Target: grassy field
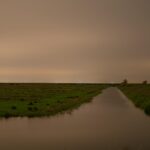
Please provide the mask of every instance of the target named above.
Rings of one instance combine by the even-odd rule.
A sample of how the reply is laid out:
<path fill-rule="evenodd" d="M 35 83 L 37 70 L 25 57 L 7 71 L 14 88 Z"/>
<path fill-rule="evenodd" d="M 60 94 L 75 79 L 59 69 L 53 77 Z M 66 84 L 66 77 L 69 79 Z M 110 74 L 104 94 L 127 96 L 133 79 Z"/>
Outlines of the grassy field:
<path fill-rule="evenodd" d="M 0 117 L 4 117 L 25 116 L 31 117 L 42 116 L 47 116 L 75 108 L 81 105 L 83 103 L 88 102 L 93 99 L 92 98 L 100 93 L 102 89 L 106 88 L 109 85 L 97 84 L 26 84 L 8 83 L 2 84 L 1 82 L 0 87 Z"/>
<path fill-rule="evenodd" d="M 144 110 L 146 114 L 150 115 L 150 84 L 127 84 L 129 85 L 119 86 L 119 87 L 128 98 L 129 96 L 129 100 L 130 98 L 136 106 Z"/>
<path fill-rule="evenodd" d="M 47 116 L 52 115 L 68 110 L 79 107 L 83 103 L 91 101 L 93 97 L 97 95 L 104 89 L 112 85 L 104 84 L 41 84 L 43 83 L 39 84 L 7 83 L 1 83 L 0 86 L 0 117 L 5 117 L 26 116 L 30 117 Z M 131 99 L 136 106 L 141 108 L 144 110 L 146 114 L 150 115 L 150 84 L 128 84 L 126 85 L 114 85 L 116 86 L 126 95 Z"/>

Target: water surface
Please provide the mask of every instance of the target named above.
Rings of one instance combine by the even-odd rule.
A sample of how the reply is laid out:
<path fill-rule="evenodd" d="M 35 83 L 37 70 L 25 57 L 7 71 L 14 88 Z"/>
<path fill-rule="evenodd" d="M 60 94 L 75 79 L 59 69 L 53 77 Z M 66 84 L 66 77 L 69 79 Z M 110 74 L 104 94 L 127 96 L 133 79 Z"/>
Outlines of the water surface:
<path fill-rule="evenodd" d="M 3 150 L 68 150 L 129 150 L 150 150 L 150 117 L 146 116 L 141 110 L 137 108 L 116 88 L 109 88 L 105 90 L 104 89 L 103 93 L 93 99 L 92 103 L 83 104 L 79 109 L 75 110 L 71 113 L 68 113 L 47 118 L 22 118 L 0 119 L 0 149 Z"/>

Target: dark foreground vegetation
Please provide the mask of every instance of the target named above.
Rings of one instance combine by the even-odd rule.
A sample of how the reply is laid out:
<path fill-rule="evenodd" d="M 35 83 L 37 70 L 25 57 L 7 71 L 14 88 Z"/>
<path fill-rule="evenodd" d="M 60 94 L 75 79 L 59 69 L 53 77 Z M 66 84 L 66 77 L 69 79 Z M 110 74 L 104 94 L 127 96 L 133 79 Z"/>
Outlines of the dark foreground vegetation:
<path fill-rule="evenodd" d="M 32 117 L 53 115 L 57 113 L 62 112 L 66 110 L 70 110 L 79 106 L 83 103 L 91 101 L 94 96 L 98 95 L 101 91 L 103 89 L 107 87 L 109 85 L 97 84 L 27 84 L 7 83 L 2 84 L 1 82 L 0 87 L 0 117 L 8 117 L 25 116 Z"/>
<path fill-rule="evenodd" d="M 144 84 L 131 84 L 121 85 L 117 86 L 122 90 L 123 93 L 129 97 L 129 99 L 131 99 L 136 106 L 143 109 L 144 110 L 146 114 L 150 115 L 150 84 L 148 84 L 145 82 L 142 83 Z"/>

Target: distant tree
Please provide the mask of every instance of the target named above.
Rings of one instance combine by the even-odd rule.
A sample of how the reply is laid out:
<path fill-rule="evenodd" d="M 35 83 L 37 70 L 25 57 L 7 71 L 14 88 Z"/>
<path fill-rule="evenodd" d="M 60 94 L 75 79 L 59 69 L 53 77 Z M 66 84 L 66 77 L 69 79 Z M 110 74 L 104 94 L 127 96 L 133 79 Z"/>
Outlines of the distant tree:
<path fill-rule="evenodd" d="M 128 84 L 128 80 L 126 79 L 124 79 L 122 83 L 122 85 L 127 85 Z"/>
<path fill-rule="evenodd" d="M 141 83 L 145 85 L 148 84 L 148 81 L 146 80 Z"/>

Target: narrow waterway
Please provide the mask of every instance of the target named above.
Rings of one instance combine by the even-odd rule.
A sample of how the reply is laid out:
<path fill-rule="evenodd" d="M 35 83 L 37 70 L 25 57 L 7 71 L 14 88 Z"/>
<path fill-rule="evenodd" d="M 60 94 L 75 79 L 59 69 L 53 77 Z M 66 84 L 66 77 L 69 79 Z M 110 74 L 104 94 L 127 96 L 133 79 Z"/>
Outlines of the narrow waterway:
<path fill-rule="evenodd" d="M 22 118 L 0 119 L 0 150 L 150 150 L 150 117 L 146 116 L 143 111 L 137 108 L 116 88 L 111 87 L 105 90 L 99 96 L 95 97 L 91 103 L 84 104 L 79 108 L 70 113 L 62 114 L 47 118 Z"/>

